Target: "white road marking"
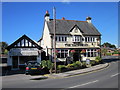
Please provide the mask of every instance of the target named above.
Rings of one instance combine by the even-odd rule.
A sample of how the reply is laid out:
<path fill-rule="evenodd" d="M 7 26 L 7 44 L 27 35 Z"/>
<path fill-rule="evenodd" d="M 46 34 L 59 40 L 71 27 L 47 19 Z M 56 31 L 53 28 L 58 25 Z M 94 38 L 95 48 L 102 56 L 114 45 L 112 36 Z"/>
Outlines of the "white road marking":
<path fill-rule="evenodd" d="M 73 86 L 68 88 L 74 88 L 86 85 L 94 83 L 99 81 L 100 80 L 96 80 L 91 82 L 90 82 L 79 85 Z"/>
<path fill-rule="evenodd" d="M 116 76 L 120 73 L 116 73 L 116 74 L 110 76 L 112 77 Z"/>

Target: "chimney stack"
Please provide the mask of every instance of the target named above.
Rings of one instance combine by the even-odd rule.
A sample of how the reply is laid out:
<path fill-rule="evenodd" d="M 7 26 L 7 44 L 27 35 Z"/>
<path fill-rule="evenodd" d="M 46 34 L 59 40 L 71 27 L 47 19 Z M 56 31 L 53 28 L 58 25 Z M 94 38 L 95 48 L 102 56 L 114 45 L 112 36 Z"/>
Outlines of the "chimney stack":
<path fill-rule="evenodd" d="M 87 17 L 86 19 L 88 23 L 91 23 L 91 19 L 93 19 L 91 17 Z"/>
<path fill-rule="evenodd" d="M 64 16 L 63 18 L 62 16 L 62 20 L 65 20 Z"/>
<path fill-rule="evenodd" d="M 48 21 L 49 21 L 50 17 L 50 15 L 47 9 L 45 16 L 45 20 Z"/>

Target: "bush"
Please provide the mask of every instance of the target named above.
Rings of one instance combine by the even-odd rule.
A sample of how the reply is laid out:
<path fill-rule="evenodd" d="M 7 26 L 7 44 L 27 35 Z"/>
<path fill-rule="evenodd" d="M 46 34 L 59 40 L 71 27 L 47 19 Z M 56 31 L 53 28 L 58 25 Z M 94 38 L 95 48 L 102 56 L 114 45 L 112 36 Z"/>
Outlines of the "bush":
<path fill-rule="evenodd" d="M 86 62 L 84 60 L 82 63 L 82 67 L 86 67 Z"/>
<path fill-rule="evenodd" d="M 44 60 L 42 61 L 41 62 L 42 68 L 46 68 L 47 66 L 47 62 L 48 61 Z"/>
<path fill-rule="evenodd" d="M 68 64 L 66 67 L 66 68 L 71 69 L 74 67 L 74 64 Z"/>
<path fill-rule="evenodd" d="M 58 70 L 63 71 L 61 70 L 66 68 L 66 66 L 64 65 L 58 65 L 57 68 Z"/>
<path fill-rule="evenodd" d="M 92 66 L 96 64 L 95 60 L 90 60 L 90 63 Z"/>
<path fill-rule="evenodd" d="M 49 60 L 44 60 L 40 62 L 42 63 L 41 64 L 42 68 L 46 68 L 49 69 L 53 68 L 53 63 Z"/>
<path fill-rule="evenodd" d="M 75 62 L 72 64 L 74 68 L 77 68 L 78 67 L 76 63 Z"/>
<path fill-rule="evenodd" d="M 82 63 L 80 61 L 77 61 L 75 62 L 76 66 L 77 67 L 79 68 L 82 67 Z"/>
<path fill-rule="evenodd" d="M 107 56 L 111 56 L 113 54 L 111 53 L 106 53 Z"/>
<path fill-rule="evenodd" d="M 47 63 L 47 67 L 48 69 L 52 69 L 54 64 L 49 60 L 47 60 L 46 63 Z"/>
<path fill-rule="evenodd" d="M 102 60 L 98 55 L 95 59 L 96 63 L 97 64 L 101 62 Z"/>

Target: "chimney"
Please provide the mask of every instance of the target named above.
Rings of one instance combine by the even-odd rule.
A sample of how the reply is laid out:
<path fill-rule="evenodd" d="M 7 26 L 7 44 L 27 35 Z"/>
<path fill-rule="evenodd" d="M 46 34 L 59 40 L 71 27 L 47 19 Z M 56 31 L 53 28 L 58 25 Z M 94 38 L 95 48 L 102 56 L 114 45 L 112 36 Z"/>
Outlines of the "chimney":
<path fill-rule="evenodd" d="M 62 20 L 65 20 L 64 16 L 63 18 L 62 16 Z"/>
<path fill-rule="evenodd" d="M 50 17 L 50 15 L 47 9 L 45 16 L 45 21 L 49 21 Z"/>
<path fill-rule="evenodd" d="M 87 17 L 86 19 L 88 23 L 91 23 L 91 19 L 93 19 L 91 17 Z"/>

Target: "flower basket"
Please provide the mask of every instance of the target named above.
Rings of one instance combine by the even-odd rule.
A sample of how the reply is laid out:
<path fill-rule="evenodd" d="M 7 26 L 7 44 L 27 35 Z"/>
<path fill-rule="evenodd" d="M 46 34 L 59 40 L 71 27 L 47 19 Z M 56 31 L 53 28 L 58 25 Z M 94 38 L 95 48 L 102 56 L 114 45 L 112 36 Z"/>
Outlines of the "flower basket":
<path fill-rule="evenodd" d="M 75 52 L 75 50 L 70 50 L 70 55 L 72 56 Z"/>
<path fill-rule="evenodd" d="M 100 52 L 100 49 L 97 49 L 97 52 Z"/>
<path fill-rule="evenodd" d="M 59 51 L 57 50 L 55 50 L 55 51 L 55 52 L 57 56 Z M 54 54 L 54 49 L 53 52 Z"/>
<path fill-rule="evenodd" d="M 86 53 L 86 50 L 85 49 L 81 49 L 83 50 L 79 53 L 84 53 L 82 54 Z"/>

